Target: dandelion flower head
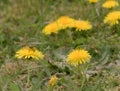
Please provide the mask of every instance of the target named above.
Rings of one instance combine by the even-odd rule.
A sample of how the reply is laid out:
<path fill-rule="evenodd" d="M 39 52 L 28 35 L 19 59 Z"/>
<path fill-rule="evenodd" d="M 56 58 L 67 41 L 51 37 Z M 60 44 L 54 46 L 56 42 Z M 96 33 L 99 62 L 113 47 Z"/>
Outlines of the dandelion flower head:
<path fill-rule="evenodd" d="M 61 16 L 61 17 L 57 19 L 57 23 L 62 26 L 60 27 L 64 29 L 67 28 L 72 28 L 74 24 L 74 22 L 75 20 L 67 16 Z"/>
<path fill-rule="evenodd" d="M 35 47 L 24 46 L 26 47 L 24 47 L 17 51 L 15 57 L 17 57 L 19 59 L 23 58 L 28 59 L 32 58 L 38 60 L 43 58 L 45 56 L 41 53 L 43 52 L 38 51 Z"/>
<path fill-rule="evenodd" d="M 89 30 L 93 27 L 92 26 L 89 21 L 87 21 L 79 20 L 81 21 L 77 20 L 75 22 L 75 26 L 73 27 L 75 27 L 77 31 L 85 30 Z"/>
<path fill-rule="evenodd" d="M 67 28 L 71 28 L 72 27 L 74 23 L 74 19 L 71 18 L 67 16 L 62 16 L 60 17 L 55 21 L 51 23 L 44 27 L 46 28 L 43 29 L 43 33 L 46 33 L 44 34 L 49 35 L 53 33 L 57 34 L 59 30 L 66 29 Z"/>
<path fill-rule="evenodd" d="M 88 0 L 90 4 L 91 3 L 96 3 L 100 0 Z"/>
<path fill-rule="evenodd" d="M 51 77 L 49 81 L 49 85 L 52 86 L 54 86 L 56 83 L 58 79 L 55 75 Z"/>
<path fill-rule="evenodd" d="M 55 21 L 56 22 L 53 22 L 49 24 L 46 26 L 45 27 L 43 30 L 43 34 L 44 33 L 47 35 L 49 35 L 53 33 L 58 33 L 58 32 L 61 28 L 59 24 Z"/>
<path fill-rule="evenodd" d="M 104 19 L 104 23 L 107 23 L 111 25 L 109 26 L 112 26 L 116 24 L 119 24 L 120 16 L 120 11 L 114 11 L 109 13 L 108 13 L 106 17 Z"/>
<path fill-rule="evenodd" d="M 102 7 L 104 8 L 108 8 L 109 9 L 120 5 L 119 4 L 117 1 L 113 0 L 109 0 L 107 1 L 104 3 L 103 3 Z"/>
<path fill-rule="evenodd" d="M 89 61 L 91 57 L 92 56 L 88 53 L 89 52 L 83 49 L 76 49 L 74 50 L 70 53 L 68 54 L 67 58 L 67 62 L 72 65 L 77 66 L 77 65 L 85 63 Z"/>
<path fill-rule="evenodd" d="M 51 23 L 46 26 L 45 27 L 42 32 L 47 35 L 49 35 L 53 33 L 57 34 L 60 30 L 68 28 L 77 28 L 75 29 L 80 31 L 83 30 L 88 30 L 92 28 L 92 26 L 89 21 L 79 20 L 81 21 L 77 20 L 76 20 L 67 16 L 62 16 L 55 21 Z"/>

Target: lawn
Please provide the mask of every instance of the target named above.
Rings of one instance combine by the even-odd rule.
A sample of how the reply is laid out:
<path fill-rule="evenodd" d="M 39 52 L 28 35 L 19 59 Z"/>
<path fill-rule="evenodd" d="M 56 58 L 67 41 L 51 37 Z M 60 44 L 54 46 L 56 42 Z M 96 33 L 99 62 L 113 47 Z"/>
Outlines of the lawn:
<path fill-rule="evenodd" d="M 102 6 L 105 0 L 100 0 L 95 3 L 91 3 L 87 0 L 0 0 L 0 91 L 120 91 L 120 6 L 118 5 L 109 9 Z M 48 28 L 48 31 L 46 27 L 53 23 L 55 25 L 57 25 L 56 21 L 62 17 L 67 17 L 75 21 L 75 24 L 70 24 L 66 25 L 61 23 L 60 27 L 51 27 L 51 32 Z M 109 13 L 113 12 L 118 11 L 118 16 L 114 15 L 110 17 L 110 21 L 105 22 L 105 19 Z M 83 52 L 74 54 L 73 58 L 68 58 L 74 50 L 83 50 Z M 80 21 L 84 21 L 90 24 L 89 28 L 81 24 L 75 25 Z M 111 22 L 116 16 L 119 21 Z M 63 22 L 67 23 L 67 19 L 65 18 Z M 27 46 L 28 50 L 24 50 L 21 48 L 26 48 Z M 120 4 L 120 0 L 114 0 L 116 1 Z M 22 50 L 22 54 L 19 55 L 20 50 Z M 53 29 L 57 29 L 56 31 Z"/>

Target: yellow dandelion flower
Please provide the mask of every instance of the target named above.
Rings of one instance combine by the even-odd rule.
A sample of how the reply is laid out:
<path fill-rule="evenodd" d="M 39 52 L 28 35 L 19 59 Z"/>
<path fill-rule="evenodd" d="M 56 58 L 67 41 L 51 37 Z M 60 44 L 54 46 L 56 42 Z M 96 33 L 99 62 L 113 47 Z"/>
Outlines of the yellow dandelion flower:
<path fill-rule="evenodd" d="M 47 34 L 45 35 L 50 35 L 52 33 L 58 33 L 59 30 L 67 28 L 71 28 L 74 22 L 74 19 L 71 18 L 67 16 L 61 16 L 61 17 L 57 19 L 57 20 L 52 23 L 49 24 L 43 29 L 43 33 Z"/>
<path fill-rule="evenodd" d="M 56 22 L 53 22 L 49 24 L 46 26 L 45 27 L 42 32 L 46 34 L 47 35 L 49 35 L 53 33 L 58 33 L 58 32 L 61 28 L 59 24 L 55 21 Z"/>
<path fill-rule="evenodd" d="M 74 50 L 70 53 L 69 54 L 67 58 L 67 62 L 72 65 L 77 66 L 77 65 L 85 63 L 89 61 L 91 57 L 92 56 L 88 53 L 89 52 L 83 49 L 77 49 L 75 50 Z"/>
<path fill-rule="evenodd" d="M 70 28 L 77 28 L 75 29 L 80 31 L 83 30 L 88 30 L 92 28 L 92 24 L 91 26 L 90 22 L 81 20 L 81 21 L 76 20 L 71 18 L 67 16 L 62 16 L 55 21 L 51 23 L 46 26 L 45 27 L 42 31 L 44 34 L 49 35 L 52 33 L 56 33 L 57 35 L 58 31 L 59 31 L 63 29 Z"/>
<path fill-rule="evenodd" d="M 54 77 L 53 75 L 49 81 L 49 85 L 51 86 L 54 86 L 57 82 L 58 78 L 54 75 Z"/>
<path fill-rule="evenodd" d="M 109 0 L 107 1 L 104 3 L 103 3 L 102 7 L 104 8 L 108 8 L 109 9 L 120 5 L 119 4 L 117 1 L 111 0 Z"/>
<path fill-rule="evenodd" d="M 81 20 L 80 21 L 76 20 L 75 22 L 75 26 L 73 27 L 75 27 L 77 31 L 86 30 L 88 30 L 92 28 L 92 26 L 89 21 L 85 21 Z"/>
<path fill-rule="evenodd" d="M 90 4 L 91 3 L 96 3 L 100 0 L 88 0 Z"/>
<path fill-rule="evenodd" d="M 107 23 L 111 25 L 109 26 L 112 26 L 116 24 L 119 24 L 120 16 L 120 11 L 114 11 L 109 13 L 108 13 L 106 17 L 104 19 L 104 23 Z"/>
<path fill-rule="evenodd" d="M 38 60 L 43 58 L 45 56 L 41 53 L 43 52 L 38 51 L 35 47 L 30 47 L 26 46 L 17 51 L 15 57 L 17 57 L 19 59 L 23 58 L 27 59 L 31 58 L 36 59 Z"/>
<path fill-rule="evenodd" d="M 61 28 L 65 29 L 66 28 L 72 28 L 74 24 L 74 22 L 75 20 L 67 16 L 61 16 L 61 17 L 57 19 L 57 23 L 61 26 Z"/>

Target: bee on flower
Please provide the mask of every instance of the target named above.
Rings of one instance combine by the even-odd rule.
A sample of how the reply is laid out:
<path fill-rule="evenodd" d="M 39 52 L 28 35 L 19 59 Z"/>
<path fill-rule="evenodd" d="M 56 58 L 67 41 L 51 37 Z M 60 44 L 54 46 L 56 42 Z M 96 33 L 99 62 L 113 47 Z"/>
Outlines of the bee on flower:
<path fill-rule="evenodd" d="M 15 57 L 19 59 L 23 58 L 28 59 L 32 58 L 37 60 L 42 59 L 43 59 L 44 56 L 42 52 L 38 51 L 35 47 L 24 46 L 26 47 L 24 47 L 17 51 Z"/>
<path fill-rule="evenodd" d="M 109 13 L 108 13 L 104 19 L 104 23 L 106 23 L 110 25 L 111 26 L 116 25 L 114 24 L 119 24 L 120 18 L 120 11 L 113 11 Z"/>
<path fill-rule="evenodd" d="M 107 0 L 109 1 L 105 1 L 102 6 L 104 8 L 110 9 L 115 7 L 119 6 L 119 3 L 117 1 L 113 0 Z"/>
<path fill-rule="evenodd" d="M 72 65 L 77 66 L 81 64 L 83 64 L 87 62 L 91 59 L 91 55 L 88 53 L 89 52 L 83 49 L 76 49 L 74 50 L 68 54 L 67 58 L 67 62 Z"/>

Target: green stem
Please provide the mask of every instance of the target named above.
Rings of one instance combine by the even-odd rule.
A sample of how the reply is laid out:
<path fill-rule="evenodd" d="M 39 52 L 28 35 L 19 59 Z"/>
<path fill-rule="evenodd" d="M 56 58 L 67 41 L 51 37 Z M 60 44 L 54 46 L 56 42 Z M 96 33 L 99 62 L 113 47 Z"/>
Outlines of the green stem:
<path fill-rule="evenodd" d="M 81 87 L 81 91 L 83 90 L 83 87 L 86 80 L 86 78 L 85 74 L 82 74 L 82 78 Z"/>
<path fill-rule="evenodd" d="M 83 89 L 83 87 L 86 81 L 86 77 L 85 72 L 87 69 L 86 67 L 85 69 L 85 65 L 82 65 L 78 66 L 78 74 L 81 78 L 81 83 L 80 81 L 81 84 L 80 91 L 84 90 Z M 88 66 L 87 65 L 87 67 L 88 67 Z"/>
<path fill-rule="evenodd" d="M 81 87 L 81 91 L 83 90 L 83 87 L 84 85 L 87 80 L 86 76 L 86 72 L 89 66 L 90 65 L 85 65 L 87 66 L 83 65 L 82 68 L 83 72 L 82 77 L 83 78 L 82 81 Z"/>
<path fill-rule="evenodd" d="M 81 77 L 82 77 L 82 70 L 80 66 L 80 64 L 77 69 L 78 69 L 78 71 L 77 75 Z"/>

